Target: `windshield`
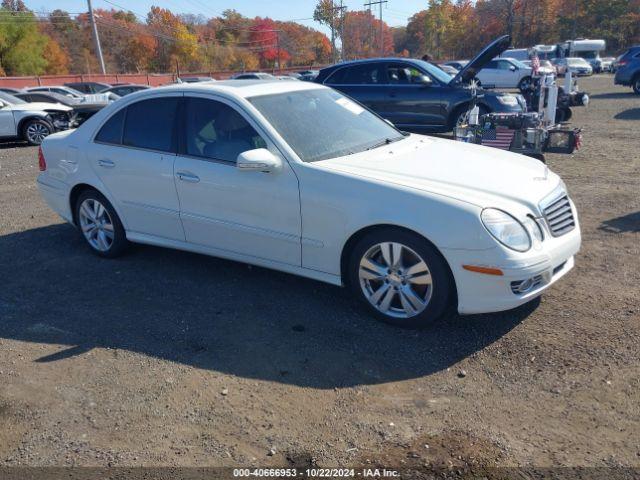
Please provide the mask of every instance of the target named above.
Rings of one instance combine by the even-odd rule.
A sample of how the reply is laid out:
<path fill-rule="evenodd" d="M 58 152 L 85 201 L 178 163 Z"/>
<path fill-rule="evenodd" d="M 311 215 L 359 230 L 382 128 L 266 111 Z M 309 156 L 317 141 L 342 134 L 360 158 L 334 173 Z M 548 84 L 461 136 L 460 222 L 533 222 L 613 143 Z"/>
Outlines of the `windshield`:
<path fill-rule="evenodd" d="M 589 59 L 593 59 L 598 57 L 598 51 L 586 51 L 582 52 L 579 52 L 579 56 L 582 58 Z"/>
<path fill-rule="evenodd" d="M 431 76 L 441 82 L 447 84 L 451 81 L 453 77 L 436 66 L 422 60 L 413 60 L 413 62 Z"/>
<path fill-rule="evenodd" d="M 23 100 L 12 95 L 4 92 L 0 92 L 0 100 L 4 101 L 4 102 L 12 105 L 19 104 L 23 104 L 28 103 Z"/>
<path fill-rule="evenodd" d="M 253 105 L 268 121 L 304 162 L 312 162 L 357 153 L 405 138 L 402 133 L 368 110 L 334 90 L 323 88 L 253 97 L 248 99 Z"/>

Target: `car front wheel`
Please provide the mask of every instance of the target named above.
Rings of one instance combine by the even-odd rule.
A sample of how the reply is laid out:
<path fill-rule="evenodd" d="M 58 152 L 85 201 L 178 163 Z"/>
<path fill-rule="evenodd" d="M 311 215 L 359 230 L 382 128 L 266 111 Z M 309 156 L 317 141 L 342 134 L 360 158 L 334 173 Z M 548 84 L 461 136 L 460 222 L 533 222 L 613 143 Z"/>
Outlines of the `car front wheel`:
<path fill-rule="evenodd" d="M 528 90 L 531 86 L 532 81 L 531 77 L 525 77 L 520 80 L 520 81 L 518 85 L 518 89 L 522 92 Z"/>
<path fill-rule="evenodd" d="M 44 120 L 38 119 L 31 119 L 24 125 L 23 132 L 24 139 L 31 145 L 40 145 L 44 139 L 51 134 L 53 130 L 50 124 Z"/>
<path fill-rule="evenodd" d="M 120 219 L 112 206 L 106 198 L 95 190 L 88 190 L 80 195 L 76 203 L 76 214 L 77 224 L 85 240 L 93 252 L 101 257 L 113 258 L 120 255 L 127 245 L 126 235 Z"/>
<path fill-rule="evenodd" d="M 433 246 L 418 235 L 400 229 L 381 229 L 367 235 L 358 242 L 352 252 L 348 267 L 348 283 L 352 291 L 372 313 L 382 320 L 393 325 L 406 328 L 423 328 L 443 316 L 453 297 L 453 282 L 445 261 Z"/>
<path fill-rule="evenodd" d="M 637 76 L 634 81 L 633 84 L 633 90 L 635 94 L 639 94 L 640 96 L 640 76 Z"/>

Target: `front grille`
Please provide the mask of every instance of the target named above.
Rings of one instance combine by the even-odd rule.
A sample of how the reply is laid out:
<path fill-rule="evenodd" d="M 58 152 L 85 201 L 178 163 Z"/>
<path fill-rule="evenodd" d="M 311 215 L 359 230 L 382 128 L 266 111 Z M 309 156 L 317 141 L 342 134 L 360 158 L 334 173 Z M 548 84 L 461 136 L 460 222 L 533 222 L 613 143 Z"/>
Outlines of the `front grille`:
<path fill-rule="evenodd" d="M 576 225 L 568 196 L 566 194 L 555 200 L 543 209 L 543 213 L 548 225 L 551 234 L 556 237 L 563 235 L 574 229 Z"/>

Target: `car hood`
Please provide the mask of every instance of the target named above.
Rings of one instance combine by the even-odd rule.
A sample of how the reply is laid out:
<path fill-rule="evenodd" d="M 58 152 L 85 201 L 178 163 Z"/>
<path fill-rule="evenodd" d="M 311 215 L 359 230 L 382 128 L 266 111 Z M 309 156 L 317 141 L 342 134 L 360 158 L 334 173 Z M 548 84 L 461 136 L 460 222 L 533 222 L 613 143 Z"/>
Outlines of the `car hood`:
<path fill-rule="evenodd" d="M 54 111 L 67 112 L 72 110 L 72 108 L 61 104 L 48 103 L 42 102 L 34 102 L 30 103 L 20 104 L 15 104 L 10 107 L 14 111 Z"/>
<path fill-rule="evenodd" d="M 402 187 L 406 187 L 445 196 L 476 205 L 482 208 L 490 207 L 507 208 L 515 202 L 539 214 L 538 203 L 562 181 L 540 161 L 525 156 L 493 148 L 419 135 L 411 135 L 408 139 L 373 150 L 318 162 L 322 167 L 348 174 Z"/>
<path fill-rule="evenodd" d="M 475 57 L 465 65 L 451 81 L 450 84 L 461 83 L 467 82 L 473 79 L 480 70 L 490 61 L 508 49 L 511 43 L 511 37 L 507 34 L 496 39 L 487 46 Z"/>

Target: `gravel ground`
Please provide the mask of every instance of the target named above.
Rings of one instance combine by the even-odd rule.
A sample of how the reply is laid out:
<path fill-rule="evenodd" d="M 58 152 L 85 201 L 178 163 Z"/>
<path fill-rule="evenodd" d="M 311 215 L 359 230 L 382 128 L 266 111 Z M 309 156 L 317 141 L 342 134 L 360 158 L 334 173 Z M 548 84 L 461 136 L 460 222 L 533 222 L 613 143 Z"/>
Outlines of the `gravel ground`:
<path fill-rule="evenodd" d="M 0 148 L 0 465 L 61 466 L 255 466 L 306 464 L 337 466 L 368 464 L 448 466 L 640 466 L 640 275 L 639 271 L 640 227 L 640 97 L 614 86 L 610 75 L 581 80 L 582 87 L 593 94 L 590 107 L 574 109 L 573 125 L 584 127 L 584 149 L 572 156 L 548 155 L 550 168 L 562 175 L 581 214 L 583 246 L 574 271 L 533 304 L 501 314 L 451 318 L 420 332 L 403 331 L 372 321 L 342 289 L 272 271 L 188 253 L 138 246 L 120 260 L 102 260 L 90 254 L 73 228 L 61 222 L 44 204 L 36 190 L 37 150 L 7 143 Z"/>

